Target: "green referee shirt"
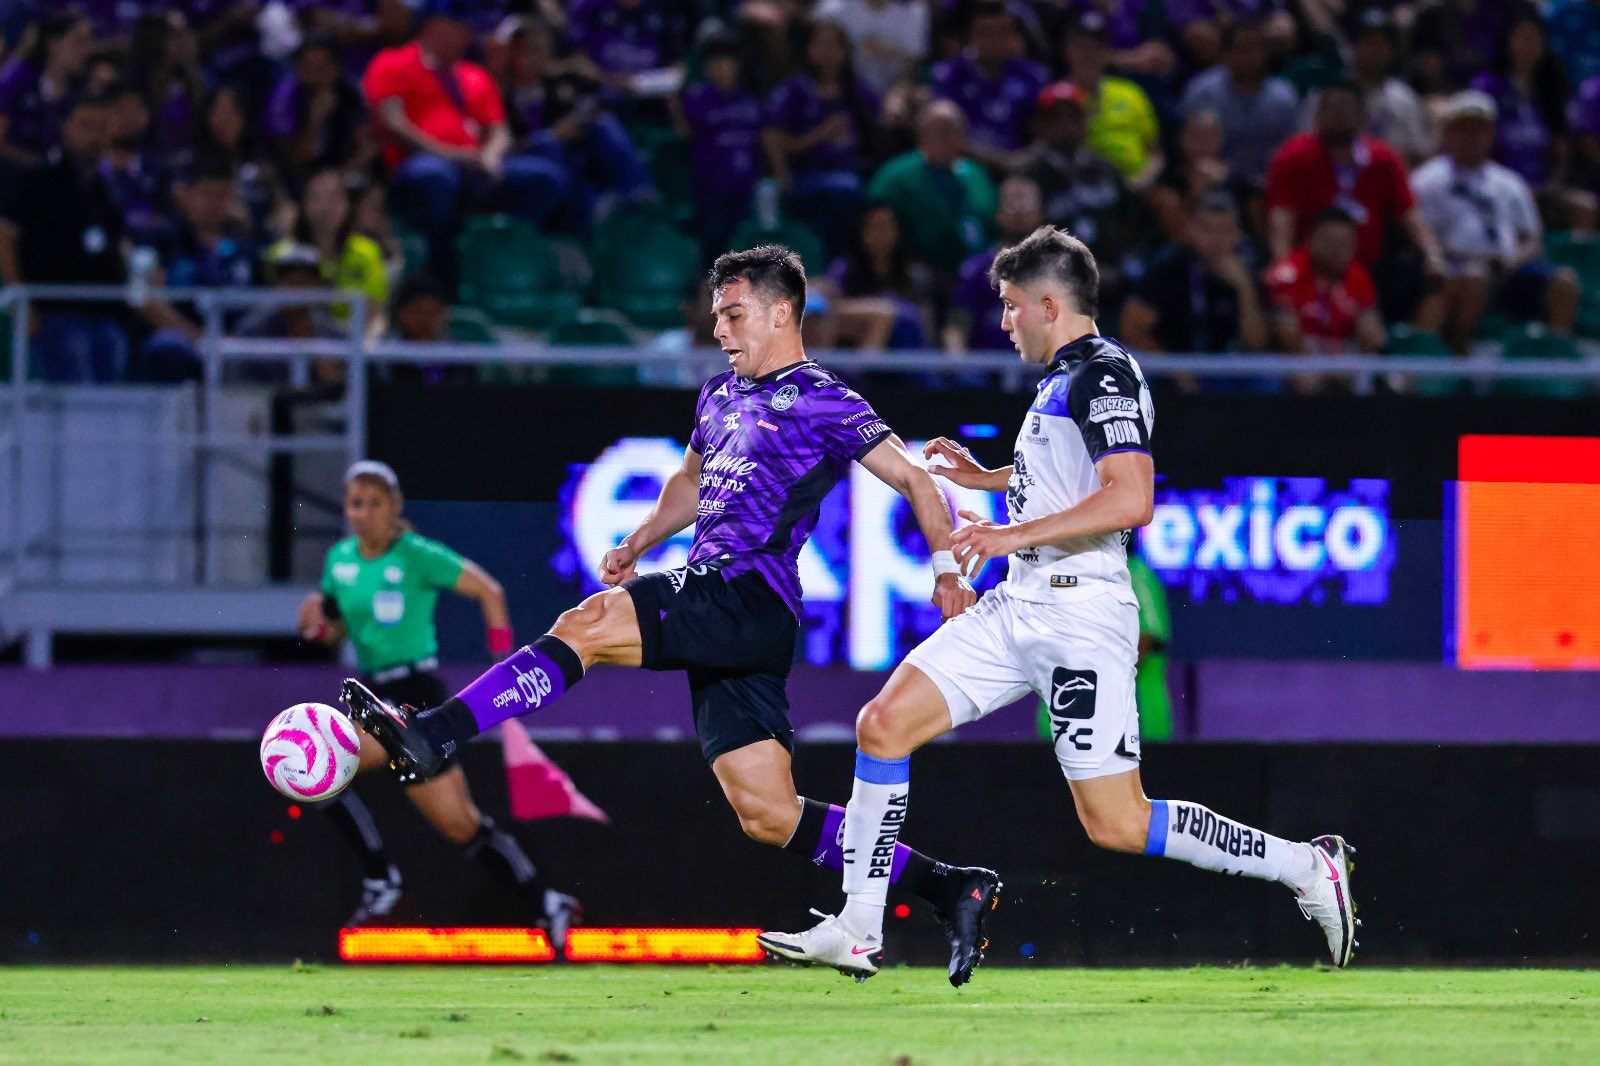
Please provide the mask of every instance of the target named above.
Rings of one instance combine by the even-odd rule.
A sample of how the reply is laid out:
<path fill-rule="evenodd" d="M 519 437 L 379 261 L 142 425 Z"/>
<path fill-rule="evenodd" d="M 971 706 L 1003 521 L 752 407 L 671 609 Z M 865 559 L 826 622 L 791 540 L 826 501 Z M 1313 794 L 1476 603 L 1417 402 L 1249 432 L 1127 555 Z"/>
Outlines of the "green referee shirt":
<path fill-rule="evenodd" d="M 415 662 L 438 655 L 434 616 L 439 590 L 453 588 L 466 561 L 444 545 L 411 532 L 405 532 L 383 554 L 373 559 L 362 558 L 355 536 L 334 544 L 326 557 L 320 590 L 334 601 L 357 653 L 359 668 L 366 673 Z"/>

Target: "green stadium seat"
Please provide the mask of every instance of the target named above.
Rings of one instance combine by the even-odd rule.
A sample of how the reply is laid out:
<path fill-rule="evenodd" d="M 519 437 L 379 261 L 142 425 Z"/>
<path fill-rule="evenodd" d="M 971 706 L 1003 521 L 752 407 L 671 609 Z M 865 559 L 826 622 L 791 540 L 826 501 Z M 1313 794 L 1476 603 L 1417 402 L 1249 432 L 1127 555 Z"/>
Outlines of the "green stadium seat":
<path fill-rule="evenodd" d="M 688 142 L 681 140 L 674 140 L 663 144 L 655 151 L 650 161 L 653 178 L 671 219 L 680 224 L 692 223 L 694 215 L 692 188 L 693 183 Z"/>
<path fill-rule="evenodd" d="M 556 249 L 527 221 L 502 215 L 470 219 L 457 243 L 461 262 L 460 301 L 485 313 L 493 321 L 511 326 L 540 329 L 573 316 L 581 303 L 579 295 L 566 283 Z"/>
<path fill-rule="evenodd" d="M 1577 273 L 1582 291 L 1580 310 L 1576 326 L 1579 336 L 1600 340 L 1600 238 L 1571 232 L 1555 232 L 1546 236 L 1546 255 L 1555 265 L 1570 267 Z"/>
<path fill-rule="evenodd" d="M 1404 324 L 1397 324 L 1390 329 L 1387 350 L 1388 355 L 1415 358 L 1453 359 L 1454 355 L 1440 335 L 1434 332 L 1415 330 Z M 1410 379 L 1407 391 L 1416 396 L 1435 397 L 1460 395 L 1467 387 L 1464 379 L 1427 377 Z"/>
<path fill-rule="evenodd" d="M 601 305 L 621 312 L 632 324 L 651 329 L 669 329 L 684 324 L 683 305 L 699 279 L 699 250 L 695 242 L 658 217 L 655 222 L 642 221 L 627 230 L 625 241 L 620 230 L 597 235 L 594 266 L 597 299 Z M 620 211 L 605 220 L 609 224 Z"/>
<path fill-rule="evenodd" d="M 799 253 L 808 276 L 816 276 L 825 272 L 828 265 L 822 240 L 811 228 L 800 222 L 786 219 L 781 221 L 776 228 L 764 228 L 757 219 L 747 219 L 735 232 L 730 243 L 734 250 L 744 250 L 765 243 L 784 244 Z"/>
<path fill-rule="evenodd" d="M 628 347 L 635 344 L 635 338 L 620 315 L 604 309 L 583 309 L 573 319 L 557 324 L 545 336 L 550 345 L 597 347 Z M 560 386 L 625 387 L 639 384 L 634 366 L 605 364 L 590 366 L 558 366 L 550 369 L 548 384 Z"/>
<path fill-rule="evenodd" d="M 456 307 L 451 310 L 447 324 L 447 331 L 451 340 L 464 343 L 492 344 L 497 340 L 492 323 L 484 313 L 473 307 Z"/>
<path fill-rule="evenodd" d="M 421 234 L 395 221 L 392 226 L 395 237 L 401 249 L 402 263 L 400 274 L 401 280 L 425 271 L 429 264 L 429 247 L 426 238 Z"/>
<path fill-rule="evenodd" d="M 1572 339 L 1559 336 L 1540 323 L 1518 323 L 1503 331 L 1499 337 L 1502 358 L 1507 361 L 1527 359 L 1582 361 L 1584 355 Z M 1563 399 L 1570 399 L 1588 395 L 1591 390 L 1581 381 L 1560 380 L 1516 379 L 1498 382 L 1494 389 L 1495 395 Z"/>

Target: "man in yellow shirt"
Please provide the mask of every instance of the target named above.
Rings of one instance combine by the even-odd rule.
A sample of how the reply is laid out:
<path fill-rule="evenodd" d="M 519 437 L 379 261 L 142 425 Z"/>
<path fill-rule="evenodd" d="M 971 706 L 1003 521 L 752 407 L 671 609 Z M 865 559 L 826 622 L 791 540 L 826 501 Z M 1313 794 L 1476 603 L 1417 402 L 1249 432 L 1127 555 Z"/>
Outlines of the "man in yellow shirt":
<path fill-rule="evenodd" d="M 1144 90 L 1131 80 L 1106 74 L 1111 57 L 1106 16 L 1092 9 L 1067 27 L 1063 50 L 1070 80 L 1083 91 L 1091 104 L 1087 145 L 1115 165 L 1133 189 L 1145 189 L 1160 171 L 1164 162 L 1160 149 L 1160 127 L 1153 105 Z"/>

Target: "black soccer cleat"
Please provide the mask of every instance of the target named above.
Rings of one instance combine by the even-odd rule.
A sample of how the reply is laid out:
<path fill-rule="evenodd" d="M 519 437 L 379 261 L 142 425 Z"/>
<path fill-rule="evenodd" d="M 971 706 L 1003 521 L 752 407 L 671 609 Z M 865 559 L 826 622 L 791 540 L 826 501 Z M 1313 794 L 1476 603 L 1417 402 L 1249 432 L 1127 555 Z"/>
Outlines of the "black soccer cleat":
<path fill-rule="evenodd" d="M 960 987 L 971 979 L 973 972 L 981 962 L 989 943 L 986 933 L 986 926 L 990 913 L 997 908 L 1003 884 L 997 872 L 984 868 L 954 868 L 949 875 L 956 881 L 957 890 L 952 905 L 934 910 L 934 916 L 942 927 L 950 947 L 949 980 L 953 987 Z"/>
<path fill-rule="evenodd" d="M 349 707 L 352 721 L 381 745 L 390 757 L 390 767 L 403 784 L 421 783 L 436 776 L 454 749 L 454 742 L 447 743 L 444 750 L 430 740 L 418 726 L 418 711 L 410 706 L 394 707 L 379 698 L 358 680 L 346 678 L 341 687 L 340 699 Z"/>

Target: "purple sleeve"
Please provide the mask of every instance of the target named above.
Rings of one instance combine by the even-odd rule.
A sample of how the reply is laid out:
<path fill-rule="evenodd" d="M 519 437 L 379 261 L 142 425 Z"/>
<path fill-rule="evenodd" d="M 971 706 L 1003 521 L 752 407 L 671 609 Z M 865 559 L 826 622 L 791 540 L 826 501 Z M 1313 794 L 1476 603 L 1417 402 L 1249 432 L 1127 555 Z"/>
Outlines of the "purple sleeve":
<path fill-rule="evenodd" d="M 1573 132 L 1600 136 L 1600 74 L 1586 80 L 1568 107 L 1568 120 Z"/>
<path fill-rule="evenodd" d="M 296 96 L 297 81 L 292 74 L 280 80 L 268 100 L 263 112 L 263 123 L 268 133 L 275 138 L 286 138 L 296 135 L 302 124 L 297 117 Z"/>
<path fill-rule="evenodd" d="M 702 431 L 707 416 L 704 414 L 707 398 L 714 386 L 721 378 L 714 378 L 702 387 L 696 402 L 694 414 L 695 418 L 695 423 L 689 439 L 689 447 L 698 454 L 704 454 L 704 443 Z"/>
<path fill-rule="evenodd" d="M 811 427 L 827 454 L 841 461 L 859 460 L 891 434 L 890 429 L 861 396 L 839 381 L 831 381 L 807 390 L 808 395 L 807 412 Z"/>
<path fill-rule="evenodd" d="M 31 71 L 27 64 L 20 60 L 16 60 L 0 68 L 0 110 L 13 115 L 17 109 L 18 99 L 24 92 L 30 79 Z"/>

